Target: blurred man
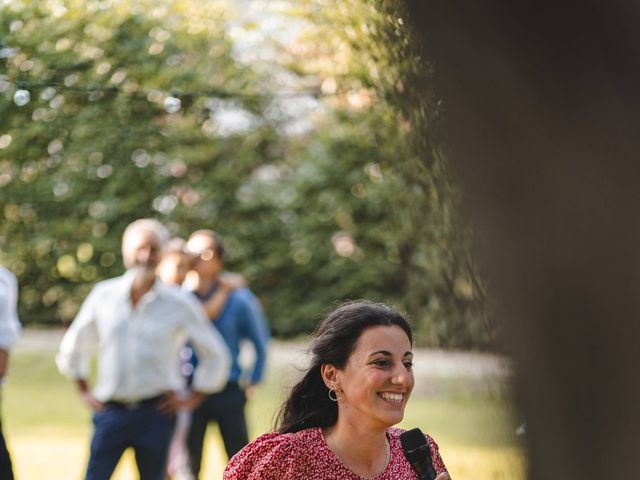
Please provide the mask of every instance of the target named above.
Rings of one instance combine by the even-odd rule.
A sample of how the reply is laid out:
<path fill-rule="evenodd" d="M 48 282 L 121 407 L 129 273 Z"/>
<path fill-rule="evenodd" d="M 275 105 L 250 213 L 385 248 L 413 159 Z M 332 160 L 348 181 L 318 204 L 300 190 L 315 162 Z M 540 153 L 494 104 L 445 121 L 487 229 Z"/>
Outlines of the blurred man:
<path fill-rule="evenodd" d="M 4 383 L 5 377 L 7 373 L 9 354 L 9 350 L 19 336 L 20 328 L 17 312 L 18 284 L 15 276 L 5 268 L 0 265 L 0 386 Z M 0 479 L 13 480 L 12 466 L 10 457 L 2 432 L 0 423 Z"/>
<path fill-rule="evenodd" d="M 248 443 L 248 433 L 244 409 L 247 397 L 255 385 L 261 381 L 264 371 L 269 334 L 266 320 L 259 302 L 253 293 L 247 288 L 240 288 L 231 291 L 220 314 L 213 323 L 225 340 L 231 354 L 232 362 L 229 380 L 223 391 L 208 396 L 193 413 L 191 429 L 189 433 L 188 444 L 192 471 L 197 476 L 200 469 L 204 439 L 208 423 L 215 420 L 218 424 L 229 459 Z M 205 304 L 221 289 L 221 279 L 224 267 L 224 251 L 221 237 L 211 230 L 200 230 L 193 233 L 188 240 L 186 249 L 195 256 L 193 267 L 197 275 L 193 289 L 196 296 Z M 240 345 L 243 340 L 248 340 L 255 349 L 255 360 L 246 378 L 239 363 Z"/>
<path fill-rule="evenodd" d="M 75 381 L 82 399 L 93 411 L 94 430 L 85 480 L 104 480 L 109 478 L 126 448 L 133 447 L 141 480 L 164 480 L 168 448 L 175 422 L 175 412 L 182 408 L 192 409 L 209 393 L 217 391 L 226 381 L 229 363 L 228 354 L 224 345 L 211 331 L 203 311 L 176 289 L 166 286 L 156 279 L 155 273 L 163 246 L 168 237 L 166 229 L 154 219 L 140 219 L 125 228 L 122 244 L 123 262 L 128 271 L 122 276 L 100 282 L 94 287 L 62 340 L 57 360 L 60 371 Z M 179 349 L 188 339 L 200 357 L 200 363 L 195 371 L 191 393 L 187 398 L 177 395 L 181 382 L 177 360 Z M 96 387 L 92 390 L 88 386 L 89 348 L 93 340 L 98 342 L 98 370 Z"/>

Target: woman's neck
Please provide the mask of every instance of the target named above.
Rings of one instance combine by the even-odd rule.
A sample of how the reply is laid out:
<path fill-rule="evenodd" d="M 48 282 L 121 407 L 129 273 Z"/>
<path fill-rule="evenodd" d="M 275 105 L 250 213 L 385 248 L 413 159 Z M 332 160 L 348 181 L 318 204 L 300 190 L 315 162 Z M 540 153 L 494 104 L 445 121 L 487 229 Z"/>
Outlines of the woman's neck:
<path fill-rule="evenodd" d="M 323 430 L 323 435 L 328 446 L 341 461 L 345 465 L 356 474 L 364 478 L 372 478 L 383 472 L 386 468 L 390 458 L 390 449 L 385 429 L 373 429 L 359 428 L 353 425 L 343 426 L 338 423 L 332 427 Z"/>

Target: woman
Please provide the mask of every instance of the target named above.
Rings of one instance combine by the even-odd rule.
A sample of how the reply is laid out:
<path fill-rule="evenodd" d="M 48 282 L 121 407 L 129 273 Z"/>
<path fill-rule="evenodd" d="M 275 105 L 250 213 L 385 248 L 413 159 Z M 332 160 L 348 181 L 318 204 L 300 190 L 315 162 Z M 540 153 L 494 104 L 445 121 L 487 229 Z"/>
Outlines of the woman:
<path fill-rule="evenodd" d="M 321 323 L 314 335 L 311 364 L 301 381 L 294 386 L 278 415 L 276 432 L 262 435 L 232 458 L 224 473 L 224 480 L 299 479 L 330 480 L 411 480 L 418 478 L 403 453 L 400 441 L 402 430 L 391 427 L 401 421 L 414 383 L 412 368 L 412 332 L 406 320 L 387 306 L 367 301 L 358 301 L 341 305 Z M 426 436 L 438 480 L 450 480 L 435 443 L 430 437 Z"/>
<path fill-rule="evenodd" d="M 180 480 L 191 480 L 195 478 L 191 472 L 186 441 L 187 435 L 191 421 L 191 412 L 184 410 L 177 412 L 176 424 L 169 450 L 167 468 L 167 479 Z M 180 288 L 192 267 L 193 258 L 184 248 L 186 243 L 183 239 L 176 237 L 170 240 L 164 249 L 162 257 L 156 270 L 156 274 L 164 284 Z M 202 305 L 209 317 L 214 321 L 219 317 L 230 294 L 234 289 L 245 287 L 246 281 L 242 275 L 235 273 L 225 274 L 220 281 L 220 287 L 207 303 Z M 181 370 L 185 377 L 185 389 L 181 394 L 186 395 L 188 391 L 187 384 L 193 371 L 194 365 L 192 360 L 193 352 L 189 346 L 185 346 L 181 353 Z M 199 306 L 200 302 L 188 291 L 184 290 L 185 294 Z"/>

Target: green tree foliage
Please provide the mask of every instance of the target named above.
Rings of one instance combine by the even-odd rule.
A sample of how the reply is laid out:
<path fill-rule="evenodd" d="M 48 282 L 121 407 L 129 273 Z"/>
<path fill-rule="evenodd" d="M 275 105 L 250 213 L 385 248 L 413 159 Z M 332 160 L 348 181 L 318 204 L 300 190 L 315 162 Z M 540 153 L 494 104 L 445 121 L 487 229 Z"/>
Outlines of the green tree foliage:
<path fill-rule="evenodd" d="M 285 11 L 270 11 L 271 18 L 286 24 L 287 38 L 265 35 L 263 26 L 249 16 L 233 16 L 228 6 L 219 2 L 173 1 L 139 2 L 77 1 L 69 3 L 13 1 L 0 7 L 0 261 L 17 273 L 22 287 L 21 312 L 25 322 L 57 324 L 70 321 L 93 282 L 121 272 L 119 244 L 123 227 L 136 217 L 156 216 L 182 237 L 195 228 L 212 227 L 224 235 L 230 255 L 228 267 L 243 272 L 264 303 L 275 334 L 286 336 L 309 332 L 323 312 L 336 301 L 364 297 L 395 303 L 414 317 L 422 344 L 485 348 L 493 337 L 486 324 L 485 301 L 468 251 L 469 230 L 461 227 L 457 213 L 458 193 L 447 172 L 440 124 L 441 106 L 431 90 L 429 66 L 415 53 L 399 2 L 293 1 Z M 13 98 L 21 88 L 30 91 L 30 101 L 20 107 Z M 254 44 L 242 44 L 242 38 L 258 37 Z"/>

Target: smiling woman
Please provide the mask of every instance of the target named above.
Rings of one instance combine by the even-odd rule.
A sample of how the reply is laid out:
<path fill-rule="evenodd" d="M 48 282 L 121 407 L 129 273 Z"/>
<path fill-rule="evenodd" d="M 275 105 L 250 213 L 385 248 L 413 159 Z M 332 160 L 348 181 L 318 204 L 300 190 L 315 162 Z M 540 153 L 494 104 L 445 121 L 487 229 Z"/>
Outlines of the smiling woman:
<path fill-rule="evenodd" d="M 295 385 L 280 411 L 276 432 L 262 435 L 232 458 L 224 474 L 226 480 L 256 480 L 272 478 L 292 480 L 301 478 L 359 480 L 366 479 L 387 480 L 412 480 L 419 477 L 403 453 L 400 438 L 402 430 L 391 427 L 401 421 L 414 384 L 411 327 L 402 316 L 385 305 L 366 301 L 357 301 L 342 305 L 328 315 L 315 332 L 311 348 L 312 358 L 304 377 Z M 436 444 L 427 434 L 426 439 L 438 480 L 450 480 Z"/>
<path fill-rule="evenodd" d="M 378 424 L 383 426 L 396 424 L 402 420 L 404 409 L 414 385 L 411 346 L 408 336 L 399 326 L 372 326 L 362 333 L 344 368 L 340 369 L 331 364 L 323 364 L 320 369 L 324 382 L 334 391 L 338 409 L 342 413 L 337 420 L 342 423 L 353 423 L 360 415 L 374 426 Z"/>

